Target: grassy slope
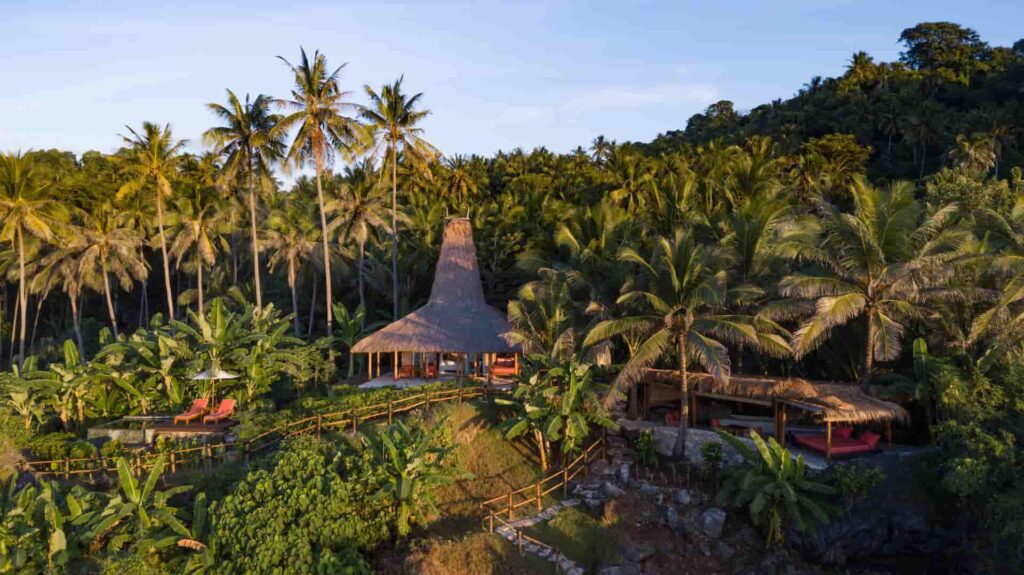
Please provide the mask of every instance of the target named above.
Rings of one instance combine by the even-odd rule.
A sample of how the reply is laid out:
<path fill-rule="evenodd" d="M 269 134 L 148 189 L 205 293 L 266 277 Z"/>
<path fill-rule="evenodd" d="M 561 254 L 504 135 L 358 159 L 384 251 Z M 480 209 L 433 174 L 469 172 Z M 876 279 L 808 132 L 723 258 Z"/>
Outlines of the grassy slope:
<path fill-rule="evenodd" d="M 462 533 L 480 528 L 480 501 L 497 496 L 536 481 L 540 476 L 539 467 L 525 444 L 508 442 L 496 427 L 497 416 L 492 407 L 483 402 L 472 402 L 459 405 L 444 405 L 432 411 L 431 416 L 444 421 L 457 448 L 455 455 L 461 467 L 473 474 L 473 478 L 459 481 L 453 485 L 441 488 L 437 494 L 437 505 L 444 516 L 430 528 L 430 534 L 445 534 Z"/>
<path fill-rule="evenodd" d="M 530 555 L 520 558 L 514 546 L 498 536 L 481 532 L 479 502 L 536 481 L 540 476 L 539 466 L 525 444 L 508 442 L 496 427 L 498 418 L 492 407 L 482 400 L 460 404 L 447 404 L 436 407 L 426 416 L 427 422 L 443 421 L 456 449 L 455 454 L 461 468 L 472 473 L 473 477 L 439 489 L 436 495 L 436 504 L 443 515 L 425 528 L 415 533 L 411 550 L 394 550 L 386 556 L 375 558 L 375 568 L 381 573 L 413 573 L 454 575 L 554 573 L 550 563 Z"/>
<path fill-rule="evenodd" d="M 451 540 L 436 539 L 427 541 L 411 553 L 399 569 L 382 569 L 381 573 L 418 573 L 424 575 L 525 575 L 555 573 L 552 563 L 529 554 L 521 558 L 513 545 L 495 534 L 473 533 L 462 538 Z"/>
<path fill-rule="evenodd" d="M 619 560 L 615 537 L 608 527 L 609 518 L 599 520 L 577 508 L 569 508 L 560 512 L 549 522 L 536 525 L 526 530 L 528 534 L 545 543 L 558 549 L 568 557 L 589 568 L 602 564 L 614 563 Z"/>

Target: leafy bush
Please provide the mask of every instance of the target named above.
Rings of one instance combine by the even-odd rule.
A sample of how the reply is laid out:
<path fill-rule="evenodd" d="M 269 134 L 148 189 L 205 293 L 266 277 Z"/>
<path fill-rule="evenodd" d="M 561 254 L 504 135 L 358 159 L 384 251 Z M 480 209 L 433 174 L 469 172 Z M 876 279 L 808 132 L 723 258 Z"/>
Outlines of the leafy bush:
<path fill-rule="evenodd" d="M 701 445 L 700 450 L 703 462 L 703 473 L 710 478 L 717 477 L 722 465 L 724 457 L 723 444 L 719 442 L 706 442 Z"/>
<path fill-rule="evenodd" d="M 646 466 L 656 465 L 658 461 L 653 434 L 648 430 L 643 430 L 637 438 L 634 444 L 634 449 L 639 463 Z"/>
<path fill-rule="evenodd" d="M 878 466 L 836 465 L 829 469 L 827 482 L 835 486 L 849 510 L 856 500 L 867 495 L 876 487 L 885 481 L 885 473 Z"/>
<path fill-rule="evenodd" d="M 795 458 L 770 436 L 768 445 L 755 431 L 750 433 L 756 449 L 752 450 L 746 443 L 728 433 L 717 431 L 719 435 L 742 455 L 744 462 L 740 465 L 730 468 L 716 498 L 719 503 L 748 508 L 753 525 L 762 527 L 766 534 L 766 545 L 771 546 L 784 543 L 786 529 L 790 527 L 803 532 L 816 523 L 825 523 L 836 511 L 826 500 L 826 496 L 834 494 L 836 490 L 829 485 L 811 479 L 801 455 Z"/>
<path fill-rule="evenodd" d="M 124 445 L 120 440 L 114 439 L 103 444 L 100 449 L 100 454 L 105 458 L 113 458 L 126 456 L 127 450 Z"/>
<path fill-rule="evenodd" d="M 97 450 L 90 442 L 78 439 L 75 435 L 68 433 L 56 432 L 38 436 L 29 441 L 27 447 L 34 458 L 45 461 L 51 460 L 92 458 L 96 456 Z M 87 463 L 77 462 L 71 465 L 72 469 L 85 468 Z M 50 466 L 53 470 L 61 469 L 61 464 L 53 462 Z"/>
<path fill-rule="evenodd" d="M 224 575 L 288 573 L 293 574 L 362 573 L 371 570 L 358 551 L 372 549 L 388 537 L 393 515 L 386 500 L 373 496 L 384 475 L 372 465 L 370 453 L 343 445 L 339 448 L 310 436 L 288 439 L 274 456 L 258 463 L 230 494 L 210 507 L 212 535 L 218 550 L 217 572 Z"/>

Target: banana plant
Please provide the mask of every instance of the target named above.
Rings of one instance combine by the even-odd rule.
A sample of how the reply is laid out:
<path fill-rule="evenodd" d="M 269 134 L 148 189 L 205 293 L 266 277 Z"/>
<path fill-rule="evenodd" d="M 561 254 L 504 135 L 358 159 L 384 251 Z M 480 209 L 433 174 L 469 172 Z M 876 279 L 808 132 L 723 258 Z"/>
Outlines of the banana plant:
<path fill-rule="evenodd" d="M 119 493 L 109 500 L 104 510 L 96 516 L 91 535 L 94 542 L 99 543 L 105 541 L 107 549 L 116 552 L 130 542 L 132 548 L 149 552 L 162 550 L 175 545 L 181 537 L 190 538 L 190 532 L 177 517 L 178 510 L 169 504 L 169 500 L 175 495 L 189 491 L 191 486 L 177 486 L 163 491 L 155 489 L 165 466 L 165 458 L 159 457 L 143 483 L 133 475 L 131 466 L 123 457 L 116 460 Z"/>
<path fill-rule="evenodd" d="M 434 497 L 438 486 L 452 484 L 456 479 L 472 477 L 470 473 L 462 472 L 446 460 L 453 450 L 450 445 L 439 445 L 438 436 L 443 428 L 443 424 L 439 424 L 428 430 L 420 428 L 411 429 L 399 421 L 374 437 L 364 438 L 370 449 L 376 462 L 385 473 L 377 497 L 389 499 L 396 509 L 396 531 L 399 536 L 407 536 L 411 530 L 411 525 L 428 512 L 436 512 Z"/>
<path fill-rule="evenodd" d="M 16 476 L 11 476 L 0 484 L 0 569 L 0 573 L 52 573 L 61 572 L 78 556 L 81 549 L 79 543 L 99 495 L 87 491 L 80 486 L 73 487 L 70 492 L 64 493 L 56 482 L 43 482 L 37 487 L 29 484 L 18 489 Z"/>
<path fill-rule="evenodd" d="M 736 450 L 743 457 L 744 463 L 730 469 L 716 497 L 718 503 L 746 507 L 755 526 L 763 527 L 766 534 L 766 547 L 784 544 L 786 528 L 791 527 L 804 533 L 817 523 L 825 523 L 840 511 L 826 499 L 837 492 L 833 487 L 810 477 L 802 455 L 795 457 L 770 436 L 767 444 L 756 431 L 750 433 L 755 449 L 751 449 L 747 444 L 729 433 L 718 431 L 719 436 Z"/>

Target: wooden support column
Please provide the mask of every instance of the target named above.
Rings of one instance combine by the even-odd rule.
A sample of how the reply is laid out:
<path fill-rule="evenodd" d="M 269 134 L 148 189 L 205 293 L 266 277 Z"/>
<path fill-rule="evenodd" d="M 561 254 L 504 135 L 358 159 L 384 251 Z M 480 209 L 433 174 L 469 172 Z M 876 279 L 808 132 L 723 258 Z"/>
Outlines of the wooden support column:
<path fill-rule="evenodd" d="M 399 378 L 398 374 L 399 362 L 399 352 L 393 352 L 393 380 L 397 382 Z"/>
<path fill-rule="evenodd" d="M 691 427 L 696 428 L 698 424 L 698 396 L 691 394 L 689 395 L 690 401 L 690 406 L 691 412 L 690 416 L 691 422 Z"/>
<path fill-rule="evenodd" d="M 784 448 L 786 444 L 786 429 L 788 413 L 786 404 L 781 404 L 780 423 L 780 430 L 781 438 L 779 441 Z"/>
<path fill-rule="evenodd" d="M 381 365 L 380 367 L 381 359 L 381 352 L 377 352 L 376 355 L 376 377 L 380 377 L 381 375 Z"/>
<path fill-rule="evenodd" d="M 830 420 L 826 420 L 826 459 L 827 463 L 831 463 L 831 450 L 832 428 L 832 424 Z"/>
<path fill-rule="evenodd" d="M 517 376 L 520 374 L 520 355 L 518 352 L 514 354 L 514 371 Z"/>

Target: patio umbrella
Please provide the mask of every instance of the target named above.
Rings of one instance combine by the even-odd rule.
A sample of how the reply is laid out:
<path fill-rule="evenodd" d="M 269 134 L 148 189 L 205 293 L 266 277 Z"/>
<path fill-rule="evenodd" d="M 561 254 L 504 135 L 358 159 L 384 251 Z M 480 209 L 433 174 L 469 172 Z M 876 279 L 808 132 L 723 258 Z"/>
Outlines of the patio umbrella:
<path fill-rule="evenodd" d="M 216 402 L 216 382 L 219 380 L 226 380 L 237 379 L 239 376 L 225 371 L 218 368 L 213 368 L 202 371 L 191 378 L 193 381 L 208 380 L 212 382 L 212 399 Z"/>

